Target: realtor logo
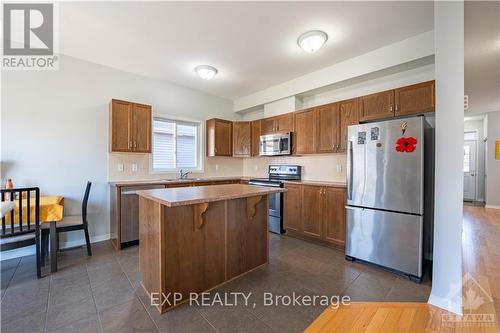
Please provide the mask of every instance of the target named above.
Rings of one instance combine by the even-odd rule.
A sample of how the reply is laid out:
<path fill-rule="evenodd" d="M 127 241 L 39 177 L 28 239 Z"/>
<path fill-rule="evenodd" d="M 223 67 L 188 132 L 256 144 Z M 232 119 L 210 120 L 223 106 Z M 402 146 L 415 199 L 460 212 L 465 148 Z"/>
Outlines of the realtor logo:
<path fill-rule="evenodd" d="M 55 44 L 54 3 L 3 3 L 3 52 L 2 67 L 5 69 L 30 69 L 34 70 L 45 69 L 55 69 L 55 63 L 57 60 L 55 49 Z"/>

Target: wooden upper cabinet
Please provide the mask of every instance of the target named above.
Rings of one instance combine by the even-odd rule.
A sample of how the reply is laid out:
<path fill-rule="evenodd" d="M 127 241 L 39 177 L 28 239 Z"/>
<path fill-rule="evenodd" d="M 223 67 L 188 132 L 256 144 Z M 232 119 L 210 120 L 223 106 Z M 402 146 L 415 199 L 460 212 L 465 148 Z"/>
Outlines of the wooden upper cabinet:
<path fill-rule="evenodd" d="M 134 139 L 133 144 L 133 150 L 136 152 L 148 153 L 151 152 L 152 118 L 151 107 L 147 105 L 138 104 L 134 104 L 132 115 L 133 120 L 132 121 L 133 135 Z"/>
<path fill-rule="evenodd" d="M 323 188 L 318 186 L 302 185 L 302 231 L 306 236 L 317 238 L 321 238 L 322 234 L 322 213 L 323 207 L 322 192 Z"/>
<path fill-rule="evenodd" d="M 314 108 L 300 111 L 294 113 L 295 131 L 293 152 L 297 154 L 310 154 L 315 153 L 316 149 L 316 112 Z"/>
<path fill-rule="evenodd" d="M 256 120 L 251 122 L 251 156 L 259 156 L 260 141 L 261 129 L 261 120 Z"/>
<path fill-rule="evenodd" d="M 265 118 L 261 120 L 261 134 L 265 135 L 266 134 L 270 134 L 275 132 L 276 131 L 275 118 L 273 117 L 269 118 Z"/>
<path fill-rule="evenodd" d="M 238 157 L 251 157 L 251 123 L 248 121 L 242 121 L 240 122 L 233 122 L 233 156 Z"/>
<path fill-rule="evenodd" d="M 346 197 L 345 190 L 340 188 L 326 187 L 323 190 L 324 203 L 323 224 L 323 239 L 341 248 L 345 246 L 346 222 L 345 214 Z"/>
<path fill-rule="evenodd" d="M 233 125 L 231 121 L 219 119 L 214 118 L 206 121 L 206 155 L 210 157 L 215 156 L 232 156 L 232 133 Z"/>
<path fill-rule="evenodd" d="M 316 134 L 317 140 L 317 152 L 322 153 L 335 152 L 337 148 L 338 142 L 338 134 L 337 136 L 338 128 L 338 103 L 333 103 L 331 104 L 323 105 L 316 108 L 317 112 L 317 130 Z"/>
<path fill-rule="evenodd" d="M 276 131 L 281 132 L 293 132 L 294 130 L 294 118 L 293 113 L 287 113 L 282 115 L 275 117 L 276 127 Z"/>
<path fill-rule="evenodd" d="M 348 126 L 358 124 L 359 122 L 358 98 L 347 100 L 339 103 L 339 120 L 340 124 L 338 133 L 339 147 L 338 151 L 344 152 L 347 148 L 347 135 Z"/>
<path fill-rule="evenodd" d="M 152 121 L 152 108 L 148 105 L 113 99 L 110 104 L 110 148 L 111 152 L 132 152 L 151 153 Z"/>
<path fill-rule="evenodd" d="M 386 91 L 365 96 L 359 98 L 360 108 L 360 121 L 379 119 L 393 117 L 394 115 L 394 90 Z"/>
<path fill-rule="evenodd" d="M 302 231 L 302 185 L 286 183 L 284 187 L 288 190 L 284 194 L 284 227 L 286 230 L 290 230 L 298 232 Z"/>
<path fill-rule="evenodd" d="M 435 111 L 435 81 L 429 81 L 397 89 L 395 91 L 395 116 L 417 114 Z"/>
<path fill-rule="evenodd" d="M 261 134 L 270 134 L 280 132 L 292 132 L 294 129 L 294 117 L 293 112 L 281 115 L 268 118 L 261 119 Z"/>

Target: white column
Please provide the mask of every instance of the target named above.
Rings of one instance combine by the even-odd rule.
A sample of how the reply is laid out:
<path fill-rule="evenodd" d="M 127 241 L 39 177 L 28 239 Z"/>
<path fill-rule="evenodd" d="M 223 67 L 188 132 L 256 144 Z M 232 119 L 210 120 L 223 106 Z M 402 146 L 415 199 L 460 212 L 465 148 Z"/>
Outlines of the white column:
<path fill-rule="evenodd" d="M 464 5 L 463 1 L 436 1 L 434 7 L 436 93 L 435 172 L 435 196 L 433 274 L 432 289 L 429 303 L 458 314 L 462 314 L 462 242 L 461 238 L 463 211 L 463 141 L 464 119 L 463 106 L 464 84 Z"/>

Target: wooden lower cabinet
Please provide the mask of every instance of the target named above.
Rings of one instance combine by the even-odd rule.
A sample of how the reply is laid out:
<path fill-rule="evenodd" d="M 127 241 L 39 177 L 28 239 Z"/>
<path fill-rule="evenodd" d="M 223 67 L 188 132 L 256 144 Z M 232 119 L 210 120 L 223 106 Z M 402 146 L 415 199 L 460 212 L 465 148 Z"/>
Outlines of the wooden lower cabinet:
<path fill-rule="evenodd" d="M 285 187 L 287 190 L 284 195 L 284 228 L 289 231 L 293 231 L 300 232 L 302 229 L 301 221 L 302 219 L 301 215 L 302 213 L 302 185 L 292 184 L 286 183 Z"/>
<path fill-rule="evenodd" d="M 285 183 L 286 190 L 284 198 L 284 227 L 288 235 L 308 240 L 314 241 L 340 249 L 344 251 L 346 226 L 345 208 L 346 200 L 346 193 L 345 188 L 339 187 L 308 185 Z"/>
<path fill-rule="evenodd" d="M 302 231 L 305 235 L 316 238 L 321 238 L 322 234 L 322 205 L 323 207 L 322 192 L 323 188 L 316 186 L 303 185 L 302 190 L 303 195 L 302 202 Z"/>
<path fill-rule="evenodd" d="M 323 194 L 324 198 L 323 215 L 323 239 L 339 247 L 344 248 L 345 242 L 346 227 L 345 222 L 345 215 L 346 193 L 344 189 L 331 187 L 325 187 Z"/>

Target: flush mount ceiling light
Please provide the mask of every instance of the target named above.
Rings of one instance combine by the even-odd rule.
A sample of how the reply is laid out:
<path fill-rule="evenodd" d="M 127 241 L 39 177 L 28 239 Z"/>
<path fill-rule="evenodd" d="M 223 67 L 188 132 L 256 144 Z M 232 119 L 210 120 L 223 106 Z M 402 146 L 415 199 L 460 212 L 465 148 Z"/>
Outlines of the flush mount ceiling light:
<path fill-rule="evenodd" d="M 313 53 L 317 51 L 327 42 L 328 36 L 325 32 L 318 30 L 314 30 L 306 32 L 299 36 L 297 43 L 303 50 L 309 53 Z"/>
<path fill-rule="evenodd" d="M 218 72 L 218 70 L 214 67 L 207 65 L 198 65 L 200 66 L 196 66 L 194 70 L 200 78 L 205 80 L 209 80 L 213 79 Z"/>

